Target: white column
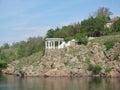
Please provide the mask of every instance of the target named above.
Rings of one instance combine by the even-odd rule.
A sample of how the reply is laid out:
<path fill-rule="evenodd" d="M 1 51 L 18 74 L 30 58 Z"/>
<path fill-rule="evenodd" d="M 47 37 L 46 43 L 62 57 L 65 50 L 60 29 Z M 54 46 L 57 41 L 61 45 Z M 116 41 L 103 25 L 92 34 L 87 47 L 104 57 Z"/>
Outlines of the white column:
<path fill-rule="evenodd" d="M 53 41 L 51 41 L 51 48 L 53 48 Z"/>
<path fill-rule="evenodd" d="M 50 41 L 50 48 L 52 48 L 52 41 Z"/>
<path fill-rule="evenodd" d="M 53 41 L 53 48 L 55 48 L 55 41 Z"/>
<path fill-rule="evenodd" d="M 49 48 L 51 48 L 51 42 L 49 40 Z"/>
<path fill-rule="evenodd" d="M 50 49 L 51 47 L 51 40 L 50 42 Z"/>
<path fill-rule="evenodd" d="M 60 45 L 60 41 L 58 41 L 58 47 Z"/>
<path fill-rule="evenodd" d="M 48 48 L 50 48 L 50 41 L 48 41 Z"/>
<path fill-rule="evenodd" d="M 62 44 L 61 48 L 64 48 L 63 44 L 63 40 L 62 42 Z"/>
<path fill-rule="evenodd" d="M 45 41 L 45 48 L 49 48 L 47 46 L 47 41 Z"/>

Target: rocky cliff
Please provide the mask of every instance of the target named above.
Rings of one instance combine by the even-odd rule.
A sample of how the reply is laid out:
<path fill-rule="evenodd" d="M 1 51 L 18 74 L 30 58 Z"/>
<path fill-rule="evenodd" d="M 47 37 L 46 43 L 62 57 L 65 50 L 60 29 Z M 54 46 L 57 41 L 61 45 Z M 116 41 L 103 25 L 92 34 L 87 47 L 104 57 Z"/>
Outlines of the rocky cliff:
<path fill-rule="evenodd" d="M 3 70 L 3 73 L 10 74 L 20 75 L 22 73 L 26 76 L 46 76 L 44 77 L 53 76 L 68 76 L 72 77 L 91 76 L 104 76 L 119 77 L 120 75 L 120 42 L 118 39 L 117 41 L 113 47 L 108 50 L 106 50 L 106 48 L 104 44 L 90 42 L 86 45 L 78 45 L 70 46 L 66 48 L 62 49 L 46 49 L 45 54 L 43 57 L 40 52 L 30 56 L 31 57 L 25 58 L 20 59 L 22 60 L 16 60 L 9 64 L 7 69 Z M 34 57 L 35 56 L 37 57 Z"/>

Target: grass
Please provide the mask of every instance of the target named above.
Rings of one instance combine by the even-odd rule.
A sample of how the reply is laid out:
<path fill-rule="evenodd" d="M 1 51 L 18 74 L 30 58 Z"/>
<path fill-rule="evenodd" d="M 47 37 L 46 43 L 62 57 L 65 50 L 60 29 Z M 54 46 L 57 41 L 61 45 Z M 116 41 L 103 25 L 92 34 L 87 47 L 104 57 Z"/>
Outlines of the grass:
<path fill-rule="evenodd" d="M 120 40 L 120 33 L 114 35 L 110 35 L 99 37 L 95 37 L 95 39 L 89 40 L 89 42 L 94 43 L 98 43 L 102 45 L 107 41 L 112 40 L 116 40 L 116 41 Z"/>
<path fill-rule="evenodd" d="M 111 49 L 115 44 L 116 41 L 114 40 L 110 40 L 108 41 L 107 41 L 103 44 L 105 45 L 107 50 Z"/>
<path fill-rule="evenodd" d="M 34 66 L 38 66 L 39 63 L 37 62 L 40 62 L 42 55 L 42 53 L 40 52 L 36 52 L 38 53 L 34 53 L 33 55 L 19 59 L 18 58 L 19 62 L 19 63 L 16 67 L 17 70 L 21 70 L 22 68 L 22 67 L 26 66 L 30 66 L 30 65 Z"/>

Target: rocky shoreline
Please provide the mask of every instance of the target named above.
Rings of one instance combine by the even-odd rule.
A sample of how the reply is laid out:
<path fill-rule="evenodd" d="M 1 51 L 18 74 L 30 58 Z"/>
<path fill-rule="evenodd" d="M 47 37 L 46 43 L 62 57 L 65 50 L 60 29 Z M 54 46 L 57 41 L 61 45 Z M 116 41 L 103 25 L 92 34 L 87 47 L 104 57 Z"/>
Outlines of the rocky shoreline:
<path fill-rule="evenodd" d="M 114 72 L 110 74 L 105 74 L 93 75 L 89 75 L 75 74 L 77 73 L 72 74 L 68 74 L 64 75 L 65 74 L 61 75 L 58 75 L 60 74 L 54 75 L 50 74 L 50 75 L 45 73 L 41 75 L 26 75 L 26 73 L 20 73 L 16 74 L 10 73 L 1 73 L 4 75 L 12 75 L 17 76 L 22 78 L 27 77 L 38 77 L 42 78 L 40 77 L 45 78 L 50 78 L 55 77 L 55 78 L 59 77 L 57 78 L 61 77 L 59 78 L 66 77 L 71 78 L 75 78 L 88 77 L 93 77 L 106 78 L 120 78 L 120 74 L 116 73 L 118 72 Z M 114 73 L 114 74 L 113 75 L 113 73 Z"/>

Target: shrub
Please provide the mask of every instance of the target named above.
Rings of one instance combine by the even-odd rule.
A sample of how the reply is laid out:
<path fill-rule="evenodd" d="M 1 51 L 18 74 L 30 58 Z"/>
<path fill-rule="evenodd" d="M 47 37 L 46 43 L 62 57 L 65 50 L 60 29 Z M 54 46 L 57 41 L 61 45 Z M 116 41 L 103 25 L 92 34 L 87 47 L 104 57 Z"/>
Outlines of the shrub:
<path fill-rule="evenodd" d="M 78 44 L 82 44 L 87 45 L 88 41 L 88 39 L 86 35 L 84 34 L 79 33 L 75 35 L 75 38 L 78 42 Z"/>
<path fill-rule="evenodd" d="M 65 67 L 67 64 L 68 66 L 68 61 L 64 62 Z"/>
<path fill-rule="evenodd" d="M 105 71 L 106 73 L 110 73 L 112 69 L 110 68 L 106 68 Z"/>
<path fill-rule="evenodd" d="M 89 63 L 88 70 L 93 72 L 93 74 L 99 74 L 102 68 L 98 65 L 94 65 L 90 64 Z"/>
<path fill-rule="evenodd" d="M 7 62 L 3 60 L 0 60 L 0 71 L 5 68 L 7 67 Z"/>
<path fill-rule="evenodd" d="M 111 41 L 107 41 L 103 44 L 105 45 L 107 50 L 108 50 L 114 46 L 115 42 L 114 40 L 109 40 Z"/>
<path fill-rule="evenodd" d="M 91 63 L 89 58 L 88 57 L 85 61 L 85 63 L 87 63 L 89 65 Z"/>

